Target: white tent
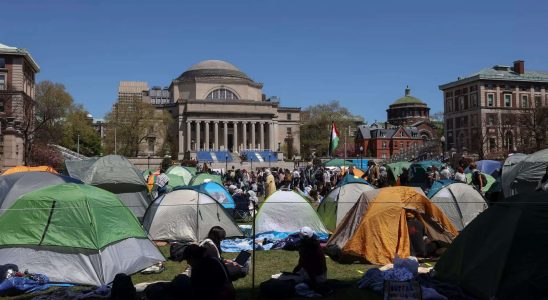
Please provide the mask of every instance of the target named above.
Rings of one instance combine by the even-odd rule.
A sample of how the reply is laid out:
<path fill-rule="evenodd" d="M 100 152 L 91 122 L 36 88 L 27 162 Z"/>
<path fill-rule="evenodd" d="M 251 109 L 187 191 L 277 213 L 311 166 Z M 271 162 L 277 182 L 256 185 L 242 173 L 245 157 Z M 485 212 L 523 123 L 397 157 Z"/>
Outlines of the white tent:
<path fill-rule="evenodd" d="M 292 191 L 286 191 L 278 190 L 269 196 L 260 207 L 256 217 L 256 233 L 258 234 L 271 231 L 276 232 L 292 233 L 297 232 L 303 227 L 307 226 L 317 233 L 326 233 L 328 232 L 315 211 L 308 201 L 298 194 Z"/>
<path fill-rule="evenodd" d="M 227 237 L 244 236 L 232 218 L 226 211 L 223 206 L 207 195 L 194 190 L 182 189 L 176 190 L 161 196 L 151 204 L 144 217 L 143 225 L 152 240 L 181 241 L 198 241 L 206 238 L 208 233 L 213 226 L 220 226 L 226 231 Z"/>
<path fill-rule="evenodd" d="M 455 182 L 447 185 L 443 187 L 431 197 L 430 201 L 440 208 L 450 220 L 457 230 L 461 231 L 465 227 L 478 215 L 486 209 L 487 207 L 485 200 L 477 190 L 468 184 Z"/>

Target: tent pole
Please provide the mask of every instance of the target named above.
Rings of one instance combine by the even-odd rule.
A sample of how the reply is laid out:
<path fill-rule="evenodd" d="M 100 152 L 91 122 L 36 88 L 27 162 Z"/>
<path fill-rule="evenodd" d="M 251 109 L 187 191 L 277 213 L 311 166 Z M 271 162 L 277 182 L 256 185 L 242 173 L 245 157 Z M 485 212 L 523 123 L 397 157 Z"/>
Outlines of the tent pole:
<path fill-rule="evenodd" d="M 253 205 L 253 222 L 252 233 L 253 237 L 252 242 L 252 294 L 254 300 L 255 298 L 255 274 L 256 248 L 255 244 L 256 234 L 256 205 L 254 201 L 252 201 Z"/>
<path fill-rule="evenodd" d="M 199 202 L 200 194 L 201 193 L 197 192 L 198 197 L 197 198 L 197 206 L 196 204 L 197 211 L 196 224 L 197 222 L 196 231 L 196 236 L 198 244 L 200 242 L 199 229 Z"/>

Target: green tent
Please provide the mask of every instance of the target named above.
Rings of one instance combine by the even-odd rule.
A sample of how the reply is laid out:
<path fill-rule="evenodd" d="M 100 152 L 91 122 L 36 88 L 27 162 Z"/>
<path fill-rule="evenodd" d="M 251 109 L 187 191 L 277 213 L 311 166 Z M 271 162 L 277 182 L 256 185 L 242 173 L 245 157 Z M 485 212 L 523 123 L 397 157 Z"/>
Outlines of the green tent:
<path fill-rule="evenodd" d="M 491 188 L 496 181 L 496 179 L 495 178 L 488 174 L 482 173 L 486 177 L 487 181 L 486 185 L 484 182 L 484 186 L 482 190 L 483 193 L 487 193 Z M 467 182 L 469 185 L 472 181 L 472 173 L 465 174 Z"/>
<path fill-rule="evenodd" d="M 172 174 L 165 174 L 168 176 L 169 180 L 168 184 L 168 188 L 173 189 L 180 186 L 186 186 L 185 182 L 182 177 Z"/>
<path fill-rule="evenodd" d="M 443 165 L 441 161 L 430 160 L 428 161 L 423 161 L 412 163 L 409 167 L 409 181 L 410 185 L 418 187 L 426 183 L 428 177 L 427 174 L 427 168 L 433 166 L 440 170 Z"/>
<path fill-rule="evenodd" d="M 166 170 L 166 174 L 171 175 L 175 175 L 181 177 L 184 183 L 184 185 L 188 185 L 192 179 L 193 175 L 191 171 L 190 172 L 187 168 L 180 166 L 171 166 Z"/>
<path fill-rule="evenodd" d="M 205 182 L 211 182 L 209 181 L 215 182 L 221 185 L 222 186 L 223 185 L 222 180 L 220 175 L 205 173 L 200 173 L 195 176 L 191 180 L 189 185 L 199 185 Z"/>
<path fill-rule="evenodd" d="M 183 168 L 184 168 L 188 171 L 194 176 L 197 174 L 197 169 L 198 168 L 194 167 L 183 166 Z"/>
<path fill-rule="evenodd" d="M 402 162 L 391 163 L 386 165 L 387 171 L 389 178 L 389 182 L 392 184 L 396 182 L 403 171 L 403 168 L 409 169 L 412 163 L 404 161 Z"/>
<path fill-rule="evenodd" d="M 353 165 L 352 161 L 341 159 L 332 159 L 324 163 L 324 166 L 327 167 L 337 167 L 348 166 L 346 167 Z"/>
<path fill-rule="evenodd" d="M 123 273 L 132 274 L 165 259 L 147 237 L 138 220 L 116 195 L 104 190 L 84 184 L 67 183 L 47 187 L 24 194 L 0 218 L 0 265 L 12 263 L 36 273 L 47 274 L 51 281 L 66 282 L 99 286 L 110 283 L 116 274 Z"/>
<path fill-rule="evenodd" d="M 508 198 L 506 202 L 493 205 L 476 217 L 457 237 L 442 256 L 435 266 L 435 278 L 457 284 L 477 299 L 544 299 L 548 293 L 548 261 L 545 257 L 548 246 L 548 192 L 534 192 Z"/>

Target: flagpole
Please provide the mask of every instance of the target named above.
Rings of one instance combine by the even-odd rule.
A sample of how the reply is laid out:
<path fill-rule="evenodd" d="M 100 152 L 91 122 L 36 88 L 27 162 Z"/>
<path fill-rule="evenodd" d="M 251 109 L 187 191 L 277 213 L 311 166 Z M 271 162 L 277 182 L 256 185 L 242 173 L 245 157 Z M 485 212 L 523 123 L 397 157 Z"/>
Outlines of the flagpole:
<path fill-rule="evenodd" d="M 332 122 L 331 131 L 330 129 L 329 135 L 328 152 L 328 156 L 331 160 L 332 156 L 331 150 L 332 140 L 332 134 L 333 130 L 334 122 Z"/>

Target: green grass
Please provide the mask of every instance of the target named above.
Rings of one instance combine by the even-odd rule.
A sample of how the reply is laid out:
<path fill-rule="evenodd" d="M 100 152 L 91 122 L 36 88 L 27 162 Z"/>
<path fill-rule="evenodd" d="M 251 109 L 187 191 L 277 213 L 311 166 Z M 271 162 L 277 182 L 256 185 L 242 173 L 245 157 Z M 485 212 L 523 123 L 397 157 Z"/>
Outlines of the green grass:
<path fill-rule="evenodd" d="M 256 260 L 255 295 L 252 286 L 252 280 L 251 267 L 249 275 L 234 282 L 236 291 L 237 299 L 261 299 L 259 293 L 259 284 L 269 279 L 271 275 L 285 271 L 292 271 L 298 260 L 298 253 L 295 251 L 273 250 L 269 251 L 256 251 Z M 363 290 L 357 288 L 357 280 L 361 278 L 366 270 L 376 266 L 361 264 L 338 264 L 327 257 L 328 279 L 336 279 L 349 286 L 337 289 L 332 295 L 323 299 L 381 299 L 382 297 L 369 291 Z M 169 261 L 165 264 L 166 270 L 159 274 L 144 275 L 138 274 L 133 275 L 132 279 L 134 283 L 158 281 L 163 280 L 168 281 L 186 269 L 186 263 L 180 263 Z M 237 253 L 226 253 L 222 256 L 229 259 L 234 259 Z M 167 258 L 169 255 L 169 247 L 159 247 Z"/>

